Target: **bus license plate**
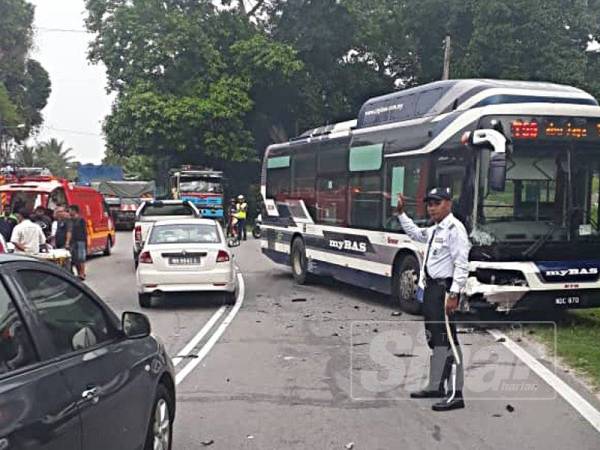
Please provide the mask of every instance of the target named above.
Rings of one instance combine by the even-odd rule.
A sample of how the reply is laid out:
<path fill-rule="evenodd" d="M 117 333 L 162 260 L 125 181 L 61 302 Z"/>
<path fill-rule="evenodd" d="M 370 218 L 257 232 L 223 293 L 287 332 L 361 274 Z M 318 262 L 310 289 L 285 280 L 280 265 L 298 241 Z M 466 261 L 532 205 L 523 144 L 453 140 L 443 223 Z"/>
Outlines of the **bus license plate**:
<path fill-rule="evenodd" d="M 568 306 L 569 305 L 579 305 L 580 303 L 580 297 L 578 296 L 566 296 L 564 297 L 559 297 L 555 298 L 555 304 L 558 305 Z"/>
<path fill-rule="evenodd" d="M 172 265 L 199 265 L 202 258 L 198 257 L 172 257 L 170 258 L 169 259 L 169 264 Z"/>

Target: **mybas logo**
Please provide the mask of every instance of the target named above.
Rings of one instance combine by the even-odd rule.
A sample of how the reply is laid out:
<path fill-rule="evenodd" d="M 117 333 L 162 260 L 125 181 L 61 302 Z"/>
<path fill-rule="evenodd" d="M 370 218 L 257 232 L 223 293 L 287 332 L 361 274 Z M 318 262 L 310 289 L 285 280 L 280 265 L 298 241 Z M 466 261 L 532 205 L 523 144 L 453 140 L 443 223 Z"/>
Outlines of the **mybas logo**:
<path fill-rule="evenodd" d="M 359 242 L 348 240 L 337 240 L 329 239 L 329 246 L 336 249 L 341 250 L 349 250 L 357 252 L 361 252 L 363 253 L 367 252 L 367 242 Z"/>
<path fill-rule="evenodd" d="M 545 276 L 558 277 L 574 276 L 583 275 L 598 275 L 598 268 L 594 267 L 590 268 L 576 268 L 556 270 L 549 270 L 545 271 Z"/>
<path fill-rule="evenodd" d="M 325 246 L 344 253 L 363 254 L 369 252 L 374 252 L 374 249 L 367 236 L 339 233 L 324 231 Z"/>
<path fill-rule="evenodd" d="M 536 263 L 543 277 L 546 282 L 590 282 L 598 280 L 600 273 L 600 261 L 545 261 Z"/>

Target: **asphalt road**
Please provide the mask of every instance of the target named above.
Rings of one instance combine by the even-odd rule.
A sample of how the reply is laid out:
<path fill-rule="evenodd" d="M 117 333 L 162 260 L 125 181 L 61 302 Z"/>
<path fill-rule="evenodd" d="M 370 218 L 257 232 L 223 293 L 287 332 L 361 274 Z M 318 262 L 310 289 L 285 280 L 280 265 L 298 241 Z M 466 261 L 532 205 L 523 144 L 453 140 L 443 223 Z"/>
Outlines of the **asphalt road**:
<path fill-rule="evenodd" d="M 296 286 L 287 270 L 273 264 L 261 255 L 258 242 L 252 239 L 233 251 L 244 281 L 243 303 L 236 315 L 231 306 L 222 309 L 221 299 L 209 294 L 167 297 L 145 312 L 149 315 L 155 334 L 161 337 L 172 357 L 185 356 L 176 369 L 188 372 L 178 385 L 174 449 L 311 449 L 512 448 L 562 448 L 599 449 L 600 433 L 549 384 L 511 352 L 504 341 L 486 331 L 495 328 L 564 381 L 594 410 L 600 410 L 600 402 L 569 374 L 554 366 L 552 354 L 531 343 L 530 336 L 517 324 L 504 322 L 483 327 L 466 324 L 460 337 L 465 355 L 467 409 L 445 413 L 431 412 L 431 400 L 408 400 L 408 392 L 423 383 L 428 354 L 419 317 L 399 313 L 387 297 L 325 280 L 306 286 Z M 129 233 L 120 233 L 113 256 L 94 258 L 89 263 L 89 284 L 118 312 L 138 309 Z M 212 318 L 214 325 L 186 356 L 181 351 Z M 190 371 L 185 367 L 194 361 L 197 366 Z"/>

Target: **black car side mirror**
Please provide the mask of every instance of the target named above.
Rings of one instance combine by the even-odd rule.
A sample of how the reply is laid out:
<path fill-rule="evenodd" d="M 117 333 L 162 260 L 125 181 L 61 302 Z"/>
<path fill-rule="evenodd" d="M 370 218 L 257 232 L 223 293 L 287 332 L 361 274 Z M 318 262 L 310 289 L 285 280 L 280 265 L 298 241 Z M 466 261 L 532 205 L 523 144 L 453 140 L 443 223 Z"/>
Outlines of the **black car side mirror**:
<path fill-rule="evenodd" d="M 135 312 L 124 312 L 122 316 L 122 328 L 123 332 L 128 339 L 137 339 L 149 336 L 151 332 L 151 326 L 148 317 L 143 314 Z"/>

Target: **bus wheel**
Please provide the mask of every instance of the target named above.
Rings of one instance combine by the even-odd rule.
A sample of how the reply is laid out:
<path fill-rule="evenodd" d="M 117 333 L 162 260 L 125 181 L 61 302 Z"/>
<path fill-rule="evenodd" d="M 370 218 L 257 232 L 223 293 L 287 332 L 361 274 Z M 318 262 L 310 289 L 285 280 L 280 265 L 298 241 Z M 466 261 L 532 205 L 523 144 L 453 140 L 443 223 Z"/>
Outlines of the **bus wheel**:
<path fill-rule="evenodd" d="M 419 274 L 419 266 L 418 261 L 413 255 L 408 255 L 402 258 L 400 263 L 395 266 L 394 279 L 394 290 L 393 297 L 398 303 L 401 309 L 408 313 L 416 315 L 421 314 L 421 305 L 417 299 L 417 293 Z"/>
<path fill-rule="evenodd" d="M 295 238 L 292 244 L 291 257 L 290 255 L 293 277 L 296 283 L 301 285 L 307 283 L 309 276 L 307 268 L 307 261 L 304 242 L 299 238 Z"/>

